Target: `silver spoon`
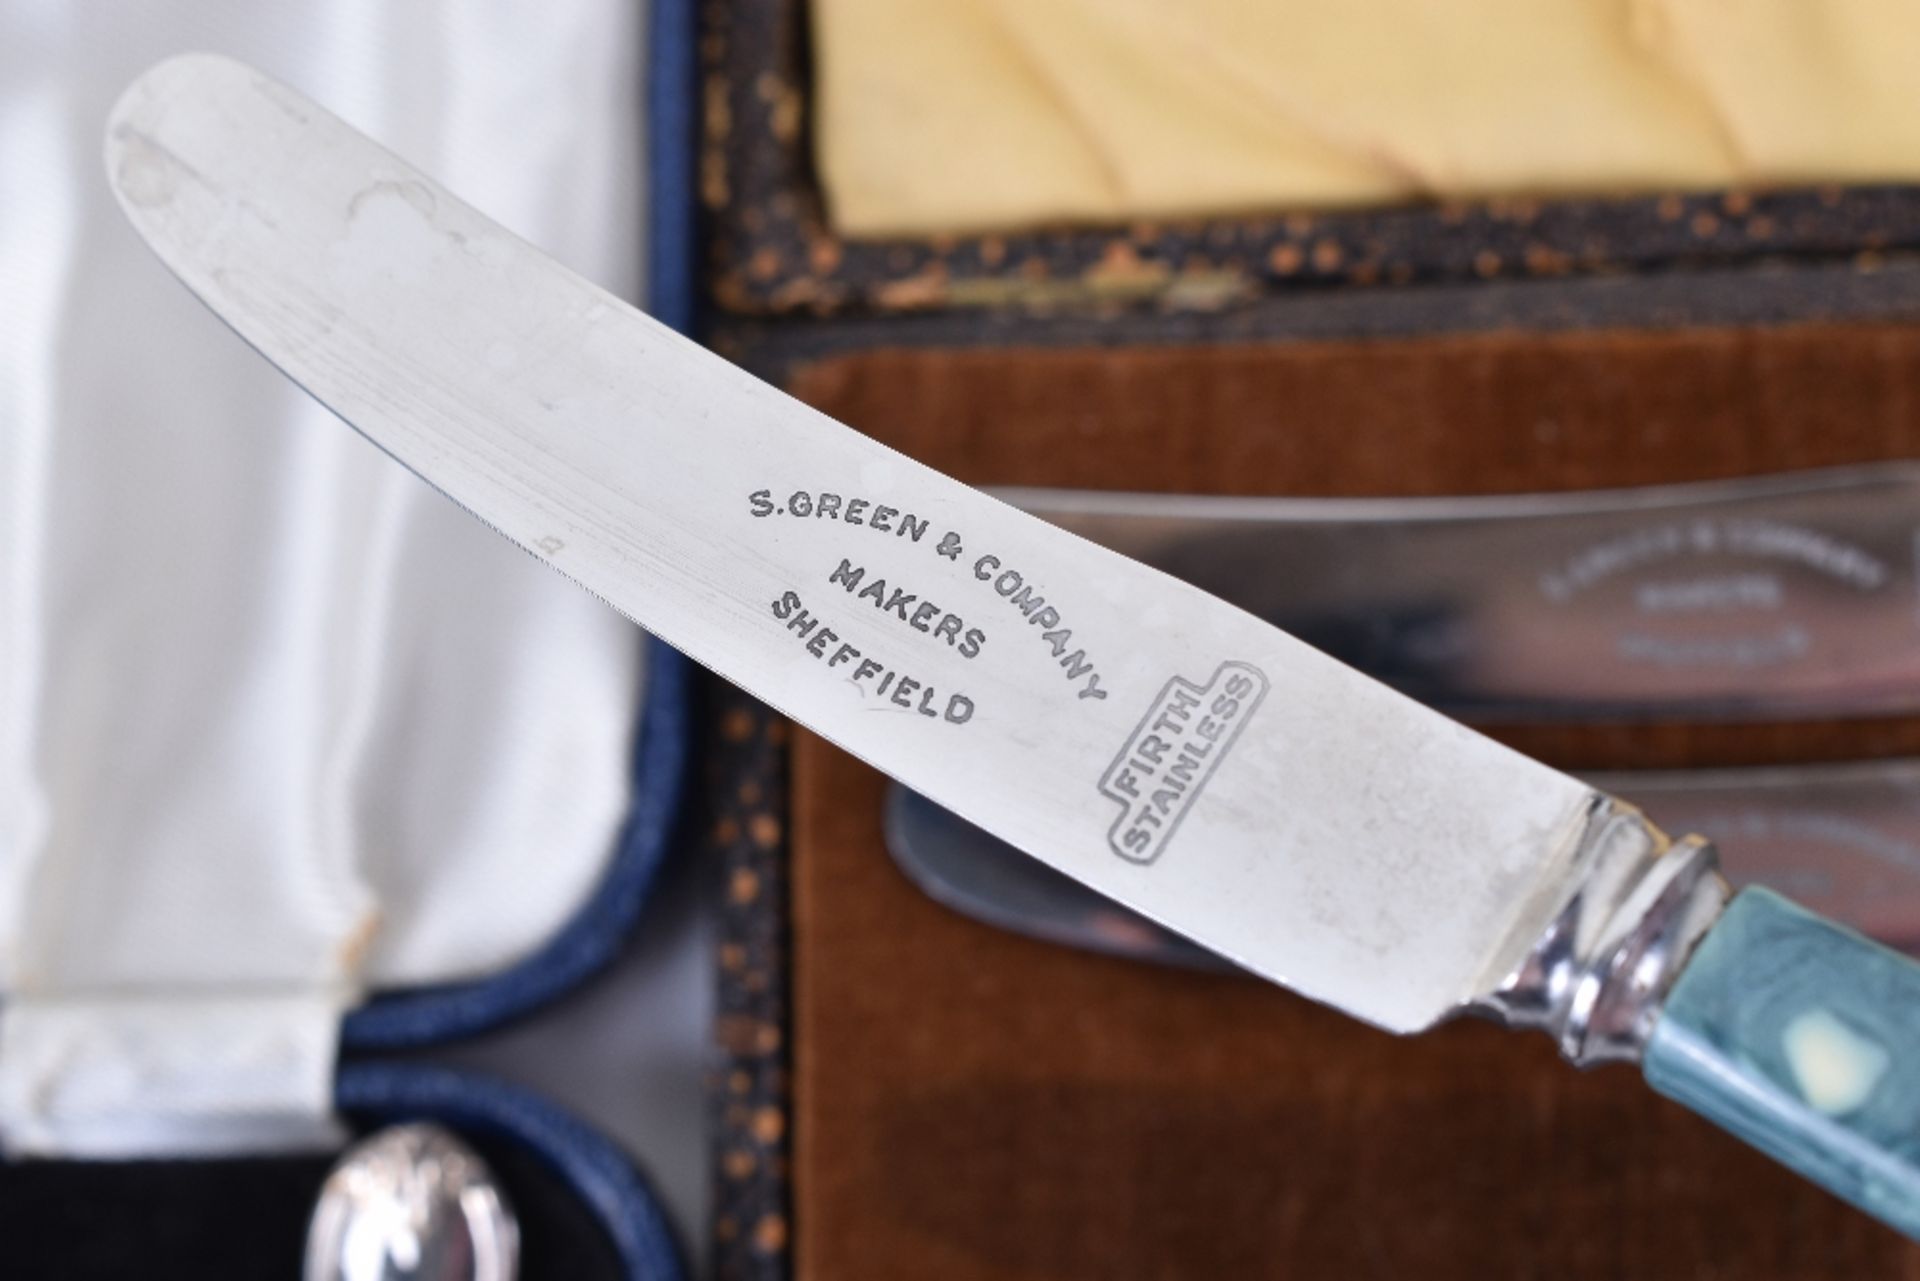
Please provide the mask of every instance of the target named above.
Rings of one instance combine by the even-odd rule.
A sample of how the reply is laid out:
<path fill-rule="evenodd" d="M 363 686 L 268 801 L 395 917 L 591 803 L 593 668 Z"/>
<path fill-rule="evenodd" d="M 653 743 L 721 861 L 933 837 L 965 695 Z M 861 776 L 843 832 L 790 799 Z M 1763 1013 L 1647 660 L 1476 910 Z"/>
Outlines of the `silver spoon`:
<path fill-rule="evenodd" d="M 517 1274 L 519 1237 L 517 1222 L 490 1170 L 476 1153 L 440 1126 L 415 1122 L 382 1130 L 349 1148 L 324 1182 L 309 1229 L 304 1268 L 305 1281 L 513 1281 Z"/>

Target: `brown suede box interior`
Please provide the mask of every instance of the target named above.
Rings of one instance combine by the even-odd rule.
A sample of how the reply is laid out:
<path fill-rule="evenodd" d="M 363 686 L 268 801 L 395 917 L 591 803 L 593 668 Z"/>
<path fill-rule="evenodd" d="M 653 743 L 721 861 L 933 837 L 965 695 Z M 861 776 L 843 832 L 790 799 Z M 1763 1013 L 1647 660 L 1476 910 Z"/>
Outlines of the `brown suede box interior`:
<path fill-rule="evenodd" d="M 1021 940 L 966 921 L 927 900 L 895 871 L 881 844 L 881 777 L 817 740 L 802 737 L 793 761 L 793 1250 L 800 1280 L 1288 1277 L 1827 1278 L 1920 1275 L 1920 1252 L 1649 1092 L 1631 1069 L 1572 1072 L 1547 1041 L 1468 1022 L 1399 1041 L 1252 980 L 1160 970 Z M 1407 341 L 1220 347 L 876 350 L 797 365 L 788 386 L 818 407 L 968 482 L 1245 494 L 1404 495 L 1562 489 L 1700 479 L 1915 455 L 1920 433 L 1920 327 L 1838 325 L 1748 330 L 1487 335 Z M 1646 765 L 1868 755 L 1920 749 L 1910 721 L 1847 725 L 1507 730 L 1504 737 L 1564 765 Z"/>

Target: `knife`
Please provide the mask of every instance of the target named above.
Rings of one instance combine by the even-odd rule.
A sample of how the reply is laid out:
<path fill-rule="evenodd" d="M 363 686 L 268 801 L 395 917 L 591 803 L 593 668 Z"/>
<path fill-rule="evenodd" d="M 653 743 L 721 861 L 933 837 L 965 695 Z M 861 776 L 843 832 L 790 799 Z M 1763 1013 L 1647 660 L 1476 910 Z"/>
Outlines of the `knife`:
<path fill-rule="evenodd" d="M 1712 839 L 1731 883 L 1765 885 L 1905 953 L 1920 954 L 1920 759 L 1588 775 L 1591 785 L 1641 804 L 1655 821 L 1672 829 L 1703 832 Z M 984 924 L 1053 943 L 1140 960 L 1200 968 L 1230 968 L 1212 953 L 1104 898 L 905 788 L 889 787 L 884 813 L 885 846 L 902 873 L 932 899 Z"/>
<path fill-rule="evenodd" d="M 571 274 L 303 97 L 235 61 L 190 54 L 155 66 L 124 92 L 109 121 L 104 163 L 123 210 L 161 259 L 237 333 L 349 424 L 507 537 L 726 678 L 984 829 L 1254 972 L 1393 1032 L 1414 1033 L 1468 1009 L 1549 1034 L 1576 1065 L 1638 1060 L 1651 1084 L 1910 1235 L 1920 1235 L 1920 1099 L 1905 1055 L 1920 1054 L 1920 966 L 1760 889 L 1731 896 L 1705 841 L 1669 841 L 1629 806 L 1470 731 L 1208 594 L 980 494 L 801 405 Z"/>
<path fill-rule="evenodd" d="M 1254 498 L 1027 489 L 995 491 L 1032 514 L 1219 595 L 1427 704 L 1461 716 L 1516 721 L 1682 714 L 1717 720 L 1895 714 L 1920 707 L 1920 465 L 1898 462 L 1745 479 L 1576 493 L 1397 499 Z"/>

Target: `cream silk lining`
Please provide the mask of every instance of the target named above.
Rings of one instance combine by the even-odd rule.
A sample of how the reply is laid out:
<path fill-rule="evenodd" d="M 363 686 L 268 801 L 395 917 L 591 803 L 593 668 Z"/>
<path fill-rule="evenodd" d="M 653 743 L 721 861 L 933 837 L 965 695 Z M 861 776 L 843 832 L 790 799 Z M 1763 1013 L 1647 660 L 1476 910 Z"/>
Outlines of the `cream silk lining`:
<path fill-rule="evenodd" d="M 331 106 L 583 273 L 631 296 L 637 290 L 641 237 L 638 7 L 623 0 L 368 0 L 304 4 L 12 1 L 0 11 L 0 381 L 0 991 L 0 1133 L 13 1151 L 115 1155 L 288 1146 L 324 1135 L 339 1017 L 368 990 L 484 976 L 528 954 L 575 913 L 604 870 L 629 796 L 626 774 L 642 675 L 637 631 L 467 517 L 311 404 L 214 321 L 138 244 L 106 192 L 99 161 L 101 121 L 116 91 L 153 60 L 192 47 L 242 56 Z"/>
<path fill-rule="evenodd" d="M 1920 7 L 1907 0 L 937 0 L 811 0 L 817 84 L 816 143 L 834 225 L 854 235 L 1027 226 L 1055 221 L 1151 218 L 1403 202 L 1412 199 L 1920 178 Z"/>

